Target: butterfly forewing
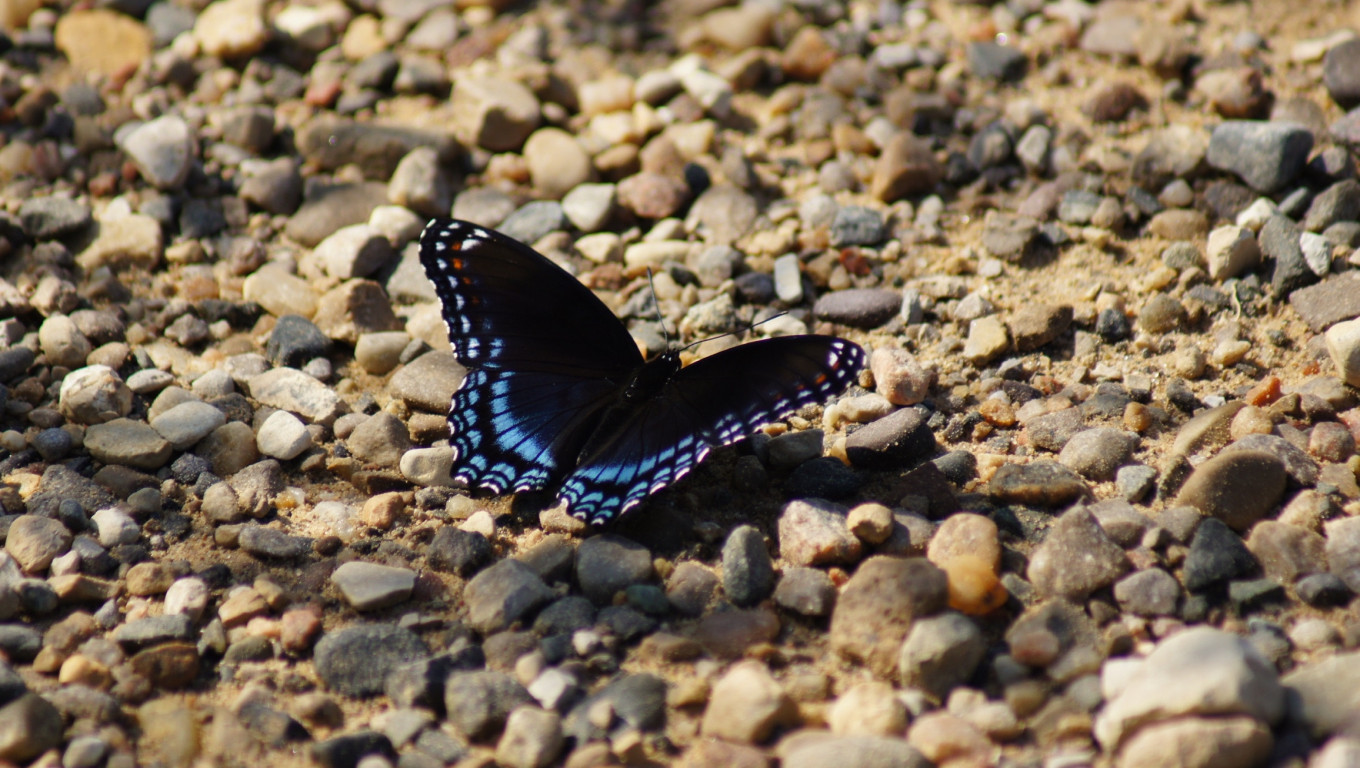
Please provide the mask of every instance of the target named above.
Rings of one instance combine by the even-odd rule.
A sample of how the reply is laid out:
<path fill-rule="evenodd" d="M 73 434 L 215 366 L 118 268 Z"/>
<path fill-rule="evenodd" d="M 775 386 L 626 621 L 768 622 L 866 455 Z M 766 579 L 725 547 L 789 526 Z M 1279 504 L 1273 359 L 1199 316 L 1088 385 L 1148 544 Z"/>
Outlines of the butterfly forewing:
<path fill-rule="evenodd" d="M 457 220 L 435 219 L 421 236 L 420 259 L 438 294 L 455 357 L 469 371 L 452 399 L 449 415 L 454 479 L 468 486 L 485 488 L 495 492 L 533 490 L 553 484 L 574 465 L 575 451 L 589 433 L 593 414 L 611 401 L 617 388 L 643 361 L 634 342 L 609 309 L 573 277 L 531 249 L 498 233 Z"/>
<path fill-rule="evenodd" d="M 465 367 L 495 362 L 519 370 L 558 370 L 584 376 L 625 376 L 643 363 L 639 349 L 621 322 L 588 288 L 548 259 L 515 240 L 476 225 L 452 219 L 435 219 L 428 224 L 421 237 L 420 259 L 443 305 L 443 315 L 456 356 Z"/>
<path fill-rule="evenodd" d="M 680 370 L 655 398 L 589 456 L 582 457 L 576 469 L 564 480 L 558 496 L 577 515 L 597 524 L 609 521 L 638 503 L 649 494 L 687 474 L 712 448 L 736 442 L 762 425 L 781 418 L 802 407 L 841 392 L 852 383 L 864 364 L 864 353 L 859 346 L 837 338 L 818 336 L 793 336 L 748 343 L 711 356 Z"/>

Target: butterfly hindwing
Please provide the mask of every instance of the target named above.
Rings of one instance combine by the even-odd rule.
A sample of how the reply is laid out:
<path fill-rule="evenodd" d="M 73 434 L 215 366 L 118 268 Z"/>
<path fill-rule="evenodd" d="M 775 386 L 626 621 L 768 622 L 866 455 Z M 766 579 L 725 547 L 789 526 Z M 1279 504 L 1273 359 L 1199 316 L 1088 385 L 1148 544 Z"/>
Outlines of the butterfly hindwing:
<path fill-rule="evenodd" d="M 597 524 L 616 518 L 654 491 L 683 477 L 715 447 L 730 444 L 806 405 L 843 391 L 855 378 L 864 364 L 864 353 L 858 345 L 836 338 L 820 336 L 796 336 L 769 339 L 740 345 L 698 361 L 675 374 L 665 388 L 591 455 L 582 457 L 579 465 L 563 482 L 558 496 L 578 516 Z"/>

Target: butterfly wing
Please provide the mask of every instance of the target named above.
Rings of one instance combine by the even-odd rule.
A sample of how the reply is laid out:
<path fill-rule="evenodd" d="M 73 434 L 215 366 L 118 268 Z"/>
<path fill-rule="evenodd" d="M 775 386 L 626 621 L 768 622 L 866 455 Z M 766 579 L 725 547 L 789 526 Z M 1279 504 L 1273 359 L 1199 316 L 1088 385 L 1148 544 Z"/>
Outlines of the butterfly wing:
<path fill-rule="evenodd" d="M 648 495 L 684 476 L 714 448 L 735 442 L 763 425 L 781 418 L 810 403 L 821 401 L 848 388 L 866 362 L 862 348 L 840 338 L 807 335 L 775 338 L 743 344 L 698 361 L 680 370 L 657 396 L 640 409 L 635 416 L 564 479 L 557 498 L 567 504 L 573 514 L 595 524 L 603 524 L 632 508 Z"/>
<path fill-rule="evenodd" d="M 526 245 L 480 226 L 452 219 L 435 219 L 428 224 L 420 239 L 420 260 L 438 295 L 453 352 L 468 373 L 454 395 L 449 412 L 454 480 L 497 493 L 544 488 L 571 469 L 595 415 L 614 398 L 619 386 L 643 361 L 634 341 L 612 311 L 574 277 Z"/>

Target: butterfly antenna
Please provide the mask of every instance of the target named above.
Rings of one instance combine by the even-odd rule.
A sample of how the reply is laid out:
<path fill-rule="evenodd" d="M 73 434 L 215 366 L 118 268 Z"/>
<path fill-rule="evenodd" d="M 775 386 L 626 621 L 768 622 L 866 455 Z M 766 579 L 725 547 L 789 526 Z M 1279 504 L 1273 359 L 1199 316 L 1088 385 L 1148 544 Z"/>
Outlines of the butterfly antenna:
<path fill-rule="evenodd" d="M 748 323 L 747 327 L 740 331 L 726 332 L 695 341 L 679 349 L 679 351 L 685 351 L 704 343 L 710 341 L 731 335 L 736 335 L 739 333 L 749 333 L 759 326 L 769 322 L 787 314 L 787 312 L 781 312 L 758 322 Z"/>
<path fill-rule="evenodd" d="M 651 267 L 647 267 L 647 274 L 653 306 L 657 321 L 661 328 L 666 344 L 666 348 L 669 349 L 672 343 L 664 318 L 660 312 L 659 301 L 653 279 L 653 271 Z"/>

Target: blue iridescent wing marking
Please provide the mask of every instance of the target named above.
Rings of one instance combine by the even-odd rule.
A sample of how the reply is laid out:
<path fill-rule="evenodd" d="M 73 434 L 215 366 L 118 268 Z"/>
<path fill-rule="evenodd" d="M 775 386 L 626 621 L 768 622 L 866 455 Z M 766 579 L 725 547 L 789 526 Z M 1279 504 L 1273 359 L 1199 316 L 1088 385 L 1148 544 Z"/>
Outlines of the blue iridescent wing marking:
<path fill-rule="evenodd" d="M 790 336 L 751 342 L 710 356 L 680 370 L 614 437 L 591 455 L 581 457 L 579 466 L 563 481 L 558 495 L 576 515 L 594 524 L 603 524 L 626 512 L 653 492 L 683 477 L 714 448 L 736 442 L 762 426 L 840 392 L 852 384 L 865 362 L 863 350 L 849 341 L 825 336 Z"/>
<path fill-rule="evenodd" d="M 421 237 L 420 258 L 440 300 L 454 355 L 468 372 L 453 397 L 449 412 L 454 479 L 459 483 L 496 492 L 538 490 L 553 483 L 574 466 L 575 453 L 593 414 L 610 402 L 619 386 L 644 360 L 624 326 L 596 296 L 571 275 L 531 249 L 494 231 L 454 219 L 431 220 Z"/>

